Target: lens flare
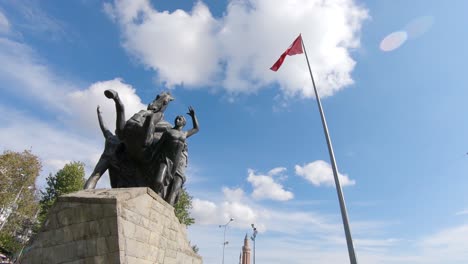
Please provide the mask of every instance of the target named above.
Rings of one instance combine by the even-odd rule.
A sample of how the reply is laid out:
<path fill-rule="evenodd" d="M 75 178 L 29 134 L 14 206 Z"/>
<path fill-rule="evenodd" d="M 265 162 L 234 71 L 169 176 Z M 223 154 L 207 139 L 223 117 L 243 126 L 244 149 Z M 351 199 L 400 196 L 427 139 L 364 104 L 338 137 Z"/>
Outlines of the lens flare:
<path fill-rule="evenodd" d="M 423 16 L 414 19 L 407 24 L 404 29 L 407 33 L 409 38 L 416 38 L 421 36 L 425 33 L 431 28 L 434 23 L 434 18 L 431 16 Z"/>
<path fill-rule="evenodd" d="M 408 36 L 408 34 L 404 31 L 397 31 L 388 35 L 381 41 L 380 45 L 380 49 L 383 51 L 388 52 L 396 49 L 400 47 L 407 40 Z"/>

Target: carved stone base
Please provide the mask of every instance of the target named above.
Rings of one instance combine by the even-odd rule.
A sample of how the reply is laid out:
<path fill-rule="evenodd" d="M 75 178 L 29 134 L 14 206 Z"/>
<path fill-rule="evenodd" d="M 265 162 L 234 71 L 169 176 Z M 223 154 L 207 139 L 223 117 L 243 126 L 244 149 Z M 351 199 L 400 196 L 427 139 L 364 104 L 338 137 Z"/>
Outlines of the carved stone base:
<path fill-rule="evenodd" d="M 174 209 L 158 196 L 150 188 L 124 188 L 120 189 L 107 189 L 85 190 L 60 197 L 50 212 L 41 231 L 34 240 L 32 246 L 25 251 L 20 263 L 71 263 L 76 264 L 99 263 L 127 263 L 150 264 L 154 263 L 163 264 L 201 264 L 202 260 L 200 256 L 194 253 L 187 239 L 186 227 L 179 222 L 174 213 Z"/>

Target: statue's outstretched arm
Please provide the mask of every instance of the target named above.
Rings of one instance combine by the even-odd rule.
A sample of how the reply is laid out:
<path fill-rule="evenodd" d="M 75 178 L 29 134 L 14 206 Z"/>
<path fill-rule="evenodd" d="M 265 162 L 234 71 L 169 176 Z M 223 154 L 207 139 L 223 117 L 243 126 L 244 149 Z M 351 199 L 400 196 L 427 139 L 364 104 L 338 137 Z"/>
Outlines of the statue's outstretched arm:
<path fill-rule="evenodd" d="M 113 134 L 106 128 L 106 127 L 103 120 L 101 113 L 100 107 L 98 104 L 97 109 L 97 114 L 100 127 L 103 134 L 105 138 L 107 138 Z"/>
<path fill-rule="evenodd" d="M 187 138 L 195 134 L 199 131 L 199 125 L 198 120 L 196 116 L 195 111 L 191 105 L 189 108 L 189 112 L 187 114 L 191 116 L 193 125 L 193 128 L 187 131 L 187 135 L 186 136 Z"/>
<path fill-rule="evenodd" d="M 111 89 L 109 89 L 104 91 L 105 96 L 110 99 L 114 100 L 116 111 L 117 116 L 116 117 L 116 129 L 115 131 L 120 140 L 124 139 L 123 131 L 126 123 L 125 114 L 125 108 L 122 102 L 119 97 L 118 93 Z"/>

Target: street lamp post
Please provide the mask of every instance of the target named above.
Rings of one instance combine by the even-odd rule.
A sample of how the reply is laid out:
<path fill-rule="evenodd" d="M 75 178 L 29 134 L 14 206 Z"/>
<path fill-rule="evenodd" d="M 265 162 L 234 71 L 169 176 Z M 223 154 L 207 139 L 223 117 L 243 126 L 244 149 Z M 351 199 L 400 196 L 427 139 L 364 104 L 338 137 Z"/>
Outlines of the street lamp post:
<path fill-rule="evenodd" d="M 223 251 L 222 264 L 224 264 L 224 258 L 225 246 L 230 242 L 226 241 L 226 229 L 229 224 L 233 221 L 235 220 L 232 218 L 230 218 L 230 219 L 227 223 L 223 225 L 219 225 L 219 228 L 224 227 L 223 244 Z"/>
<path fill-rule="evenodd" d="M 255 264 L 255 246 L 256 236 L 258 232 L 256 226 L 255 228 L 254 224 L 251 224 L 252 230 L 253 228 L 253 233 L 251 237 L 251 239 L 253 242 L 253 264 Z"/>

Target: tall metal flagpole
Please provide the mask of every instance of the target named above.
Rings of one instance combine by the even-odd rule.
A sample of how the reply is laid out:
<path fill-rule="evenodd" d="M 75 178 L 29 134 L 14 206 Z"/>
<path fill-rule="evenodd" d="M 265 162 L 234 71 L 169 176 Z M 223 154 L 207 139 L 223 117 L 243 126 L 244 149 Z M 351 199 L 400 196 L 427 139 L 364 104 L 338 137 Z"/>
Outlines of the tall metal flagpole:
<path fill-rule="evenodd" d="M 304 52 L 306 59 L 312 82 L 316 97 L 324 131 L 328 147 L 334 178 L 335 183 L 338 197 L 340 205 L 341 212 L 347 244 L 349 254 L 350 262 L 352 264 L 357 264 L 357 262 L 352 239 L 349 225 L 346 207 L 341 187 L 338 176 L 338 171 L 334 155 L 334 153 L 331 141 L 329 134 L 327 125 L 320 99 L 315 83 L 309 62 L 305 46 L 303 41 L 301 37 L 301 42 Z"/>

